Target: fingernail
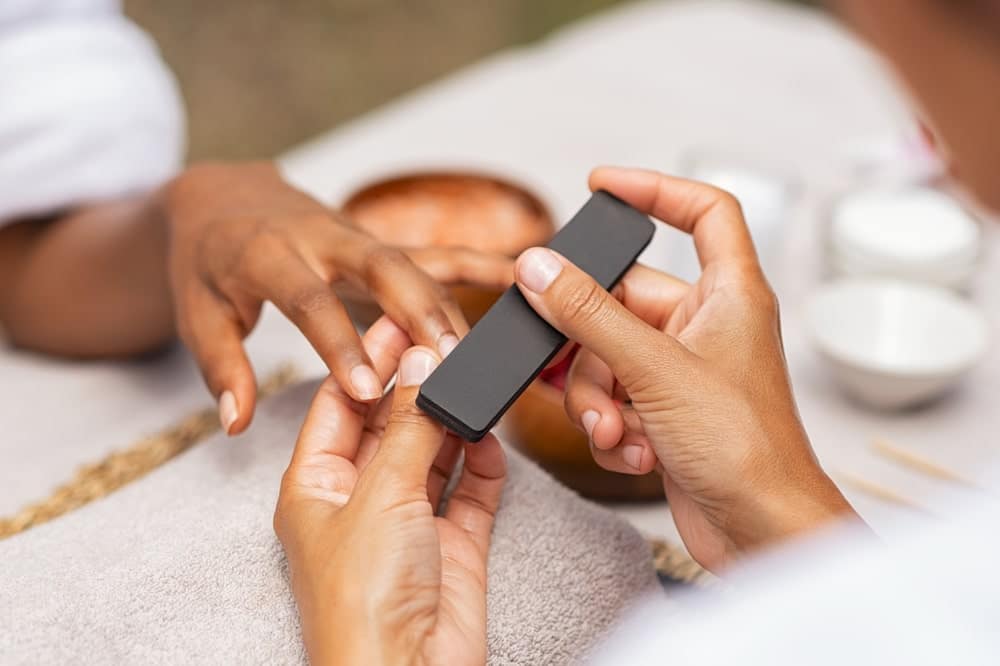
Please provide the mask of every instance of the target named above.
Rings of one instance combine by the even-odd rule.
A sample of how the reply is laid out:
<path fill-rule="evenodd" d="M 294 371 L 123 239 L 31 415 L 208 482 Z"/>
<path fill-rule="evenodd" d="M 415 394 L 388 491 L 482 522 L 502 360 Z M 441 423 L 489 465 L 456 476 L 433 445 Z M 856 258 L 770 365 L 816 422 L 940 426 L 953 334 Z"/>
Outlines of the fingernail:
<path fill-rule="evenodd" d="M 548 250 L 544 248 L 533 248 L 524 252 L 518 262 L 518 280 L 527 288 L 536 293 L 543 293 L 559 275 L 563 267 L 562 263 Z"/>
<path fill-rule="evenodd" d="M 638 470 L 641 469 L 644 452 L 644 447 L 636 444 L 632 444 L 624 447 L 622 454 L 624 462 L 634 469 Z"/>
<path fill-rule="evenodd" d="M 590 440 L 593 440 L 593 432 L 596 426 L 599 422 L 601 418 L 600 414 L 594 410 L 587 410 L 582 414 L 581 419 L 582 424 Z"/>
<path fill-rule="evenodd" d="M 437 360 L 432 356 L 426 352 L 419 349 L 408 353 L 403 358 L 399 371 L 399 382 L 401 386 L 417 386 L 424 382 L 437 365 Z"/>
<path fill-rule="evenodd" d="M 383 390 L 381 383 L 374 371 L 369 367 L 365 365 L 357 365 L 351 371 L 349 377 L 357 397 L 361 400 L 373 400 L 382 396 Z"/>
<path fill-rule="evenodd" d="M 334 491 L 329 491 L 324 494 L 325 498 L 328 501 L 338 506 L 342 506 L 346 505 L 350 498 L 350 495 Z"/>
<path fill-rule="evenodd" d="M 438 342 L 438 349 L 443 359 L 446 357 L 456 348 L 459 343 L 458 336 L 448 333 L 441 336 Z"/>
<path fill-rule="evenodd" d="M 218 407 L 220 423 L 224 431 L 229 434 L 234 423 L 238 420 L 239 414 L 237 402 L 235 396 L 232 391 L 226 390 L 221 395 L 218 401 Z"/>

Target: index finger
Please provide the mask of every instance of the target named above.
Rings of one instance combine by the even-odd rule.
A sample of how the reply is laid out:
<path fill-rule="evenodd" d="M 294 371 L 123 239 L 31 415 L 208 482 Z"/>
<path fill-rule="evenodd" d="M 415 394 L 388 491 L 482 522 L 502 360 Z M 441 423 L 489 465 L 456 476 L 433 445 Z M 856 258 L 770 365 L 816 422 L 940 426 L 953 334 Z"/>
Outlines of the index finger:
<path fill-rule="evenodd" d="M 270 301 L 296 325 L 339 381 L 357 400 L 371 400 L 381 397 L 382 392 L 370 361 L 347 310 L 332 289 L 302 257 L 287 252 L 271 260 L 251 264 L 248 272 L 249 284 L 257 296 Z"/>
<path fill-rule="evenodd" d="M 371 238 L 359 237 L 346 244 L 341 237 L 330 235 L 329 251 L 342 269 L 347 269 L 351 280 L 358 286 L 364 286 L 383 310 L 410 335 L 414 342 L 433 348 L 443 356 L 447 355 L 459 341 L 458 333 L 451 319 L 455 316 L 461 317 L 460 310 L 448 291 L 422 270 L 400 249 L 384 245 Z"/>
<path fill-rule="evenodd" d="M 640 210 L 684 232 L 692 235 L 702 269 L 715 262 L 734 262 L 759 268 L 758 258 L 738 200 L 730 193 L 710 185 L 690 180 L 668 176 L 651 170 L 599 167 L 590 174 L 589 183 L 592 190 L 603 189 Z"/>
<path fill-rule="evenodd" d="M 453 285 L 463 285 L 502 290 L 510 286 L 513 281 L 513 258 L 500 254 L 482 252 L 471 248 L 451 246 L 436 247 L 407 248 L 403 250 L 414 262 L 417 266 L 439 283 Z"/>

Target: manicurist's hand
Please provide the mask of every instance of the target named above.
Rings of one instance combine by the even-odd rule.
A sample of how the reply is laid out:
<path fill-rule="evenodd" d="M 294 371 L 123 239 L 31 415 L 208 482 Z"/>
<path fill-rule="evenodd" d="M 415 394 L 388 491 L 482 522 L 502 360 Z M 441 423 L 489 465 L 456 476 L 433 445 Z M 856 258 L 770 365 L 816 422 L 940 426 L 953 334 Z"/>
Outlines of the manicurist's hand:
<path fill-rule="evenodd" d="M 293 592 L 300 611 L 304 641 L 313 664 L 484 664 L 486 659 L 486 563 L 492 526 L 505 479 L 505 458 L 498 442 L 492 435 L 471 446 L 456 439 L 414 405 L 418 387 L 440 361 L 437 352 L 425 347 L 411 347 L 407 335 L 385 316 L 364 335 L 363 343 L 381 382 L 386 382 L 400 363 L 394 393 L 376 405 L 355 401 L 333 377 L 321 384 L 302 429 L 290 465 L 283 478 L 274 524 L 288 558 Z M 464 466 L 443 515 L 435 516 L 448 479 L 464 448 Z"/>
<path fill-rule="evenodd" d="M 209 164 L 192 167 L 167 187 L 164 202 L 167 225 L 170 282 L 179 334 L 195 355 L 210 389 L 219 402 L 221 422 L 231 435 L 243 431 L 251 420 L 256 398 L 255 378 L 241 343 L 257 322 L 263 302 L 271 301 L 299 328 L 329 367 L 331 374 L 352 398 L 363 401 L 381 397 L 383 388 L 353 324 L 332 287 L 345 286 L 368 295 L 418 343 L 447 354 L 468 328 L 460 310 L 440 283 L 468 283 L 500 289 L 509 285 L 512 264 L 508 258 L 456 248 L 421 248 L 405 251 L 384 245 L 338 217 L 314 199 L 286 183 L 272 163 L 249 164 Z"/>
<path fill-rule="evenodd" d="M 601 168 L 591 173 L 591 189 L 603 189 L 693 237 L 703 272 L 694 285 L 642 266 L 633 267 L 614 291 L 620 302 L 572 264 L 548 249 L 534 247 L 521 255 L 516 264 L 516 282 L 529 302 L 549 323 L 583 346 L 571 370 L 566 391 L 567 413 L 589 435 L 594 459 L 606 469 L 637 475 L 661 469 L 666 494 L 682 538 L 692 555 L 706 568 L 718 570 L 743 552 L 812 528 L 832 517 L 854 513 L 817 462 L 797 413 L 784 358 L 777 301 L 761 270 L 739 204 L 731 195 L 709 186 L 647 171 Z"/>

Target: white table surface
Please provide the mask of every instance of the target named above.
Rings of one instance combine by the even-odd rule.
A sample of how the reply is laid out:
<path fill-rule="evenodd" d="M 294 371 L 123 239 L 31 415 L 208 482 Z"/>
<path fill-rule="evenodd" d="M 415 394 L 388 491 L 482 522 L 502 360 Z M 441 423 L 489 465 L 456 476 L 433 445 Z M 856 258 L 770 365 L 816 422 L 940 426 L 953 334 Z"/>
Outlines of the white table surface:
<path fill-rule="evenodd" d="M 367 180 L 410 169 L 452 167 L 485 169 L 525 182 L 547 199 L 559 219 L 567 219 L 586 197 L 586 174 L 593 165 L 610 162 L 673 171 L 691 150 L 723 151 L 780 165 L 797 178 L 805 194 L 788 221 L 781 255 L 771 268 L 774 285 L 782 299 L 788 357 L 801 411 L 820 457 L 830 468 L 862 476 L 933 507 L 933 497 L 950 489 L 878 458 L 867 446 L 873 436 L 886 437 L 974 476 L 996 455 L 1000 388 L 1000 355 L 995 350 L 955 395 L 925 410 L 897 415 L 871 412 L 848 401 L 834 387 L 803 338 L 800 313 L 803 296 L 819 281 L 817 233 L 824 194 L 845 170 L 843 146 L 853 140 L 897 131 L 909 121 L 903 105 L 872 57 L 829 20 L 815 13 L 758 2 L 692 0 L 633 4 L 573 26 L 532 47 L 505 51 L 321 136 L 281 159 L 288 179 L 332 204 Z M 210 402 L 191 359 L 180 349 L 157 360 L 120 363 L 67 363 L 2 348 L 0 355 L 0 421 L 0 514 L 8 514 L 70 476 L 79 465 L 96 460 Z M 260 375 L 287 359 L 311 375 L 323 372 L 323 365 L 292 327 L 269 307 L 247 345 Z M 908 513 L 848 488 L 847 495 L 876 528 L 887 529 L 908 518 Z M 666 506 L 620 507 L 621 512 L 647 532 L 675 538 Z M 994 314 L 1000 309 L 1000 277 L 994 233 L 981 284 L 973 295 Z M 663 231 L 644 258 L 662 265 L 678 236 Z"/>

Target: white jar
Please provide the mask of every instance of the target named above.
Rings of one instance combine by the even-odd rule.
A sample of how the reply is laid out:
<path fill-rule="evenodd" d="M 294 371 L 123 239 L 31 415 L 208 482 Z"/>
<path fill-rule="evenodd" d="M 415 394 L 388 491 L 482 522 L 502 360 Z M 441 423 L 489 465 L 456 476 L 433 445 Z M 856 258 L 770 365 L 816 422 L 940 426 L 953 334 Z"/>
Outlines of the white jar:
<path fill-rule="evenodd" d="M 882 276 L 937 285 L 959 290 L 966 290 L 978 267 L 981 245 L 981 229 L 979 223 L 953 198 L 938 190 L 921 188 L 857 191 L 844 196 L 833 206 L 827 248 L 829 264 L 835 274 L 846 277 Z"/>

